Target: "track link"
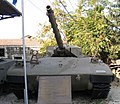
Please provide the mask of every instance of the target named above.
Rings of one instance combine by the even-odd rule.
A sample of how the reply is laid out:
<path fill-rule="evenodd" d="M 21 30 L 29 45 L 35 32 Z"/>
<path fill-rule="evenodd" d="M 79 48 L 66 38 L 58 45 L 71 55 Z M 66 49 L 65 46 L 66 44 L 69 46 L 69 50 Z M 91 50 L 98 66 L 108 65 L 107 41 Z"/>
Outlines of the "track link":
<path fill-rule="evenodd" d="M 93 99 L 108 98 L 107 97 L 110 90 L 111 85 L 107 83 L 103 84 L 99 83 L 100 84 L 96 83 L 94 85 L 93 83 L 92 96 Z"/>

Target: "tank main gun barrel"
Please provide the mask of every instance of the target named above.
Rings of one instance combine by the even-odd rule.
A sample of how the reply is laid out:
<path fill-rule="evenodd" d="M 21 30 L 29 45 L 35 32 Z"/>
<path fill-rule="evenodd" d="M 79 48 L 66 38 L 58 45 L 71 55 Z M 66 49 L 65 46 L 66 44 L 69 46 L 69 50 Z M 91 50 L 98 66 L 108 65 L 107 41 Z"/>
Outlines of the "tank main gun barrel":
<path fill-rule="evenodd" d="M 47 11 L 47 15 L 49 18 L 49 22 L 50 22 L 53 29 L 53 31 L 55 35 L 56 41 L 58 45 L 58 47 L 61 51 L 64 47 L 63 48 L 63 44 L 59 30 L 57 27 L 56 19 L 55 18 L 54 13 L 51 7 L 49 5 L 46 7 Z"/>
<path fill-rule="evenodd" d="M 63 40 L 62 42 L 61 36 L 59 30 L 57 26 L 56 20 L 54 14 L 54 12 L 49 5 L 46 7 L 47 11 L 47 16 L 49 17 L 49 21 L 51 24 L 52 29 L 53 27 L 53 31 L 55 35 L 56 41 L 58 45 L 58 49 L 57 47 L 54 51 L 54 55 L 53 53 L 52 57 L 76 57 L 72 52 L 71 54 L 71 49 L 67 50 L 63 45 Z"/>

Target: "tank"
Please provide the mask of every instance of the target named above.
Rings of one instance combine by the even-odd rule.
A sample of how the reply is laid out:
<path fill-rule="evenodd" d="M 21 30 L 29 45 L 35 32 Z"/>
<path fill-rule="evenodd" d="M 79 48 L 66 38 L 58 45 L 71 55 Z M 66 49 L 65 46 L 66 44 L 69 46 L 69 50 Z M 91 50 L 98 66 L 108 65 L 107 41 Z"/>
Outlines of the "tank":
<path fill-rule="evenodd" d="M 14 66 L 14 61 L 10 59 L 0 58 L 0 95 L 1 95 L 6 91 L 2 89 L 5 88 L 5 84 L 6 80 L 7 72 L 8 71 L 10 67 L 12 67 L 13 64 Z"/>
<path fill-rule="evenodd" d="M 11 59 L 8 59 L 5 54 L 6 54 L 6 50 L 5 46 L 0 46 L 0 95 L 1 95 L 5 92 L 7 92 L 8 86 L 6 86 L 7 76 L 7 72 L 9 69 L 10 68 L 13 66 L 14 66 L 15 63 L 16 62 Z M 0 20 L 2 20 L 16 17 L 17 16 L 21 16 L 21 13 L 10 3 L 6 0 L 0 0 Z"/>
<path fill-rule="evenodd" d="M 43 76 L 71 76 L 71 85 L 72 91 L 85 91 L 87 90 L 91 92 L 91 97 L 94 98 L 106 98 L 110 90 L 111 85 L 110 85 L 113 79 L 113 75 L 108 65 L 107 65 L 100 60 L 95 57 L 87 57 L 82 55 L 82 50 L 80 47 L 76 46 L 72 46 L 64 45 L 62 41 L 61 36 L 59 32 L 53 10 L 52 10 L 50 6 L 47 6 L 47 15 L 51 24 L 51 26 L 55 35 L 56 41 L 58 45 L 57 47 L 53 46 L 49 46 L 46 51 L 46 56 L 42 58 L 38 58 L 35 62 L 32 62 L 32 60 L 26 63 L 27 69 L 27 74 L 28 90 L 28 94 L 29 98 L 32 97 L 34 97 L 38 91 L 38 77 Z M 12 91 L 15 93 L 18 98 L 22 98 L 23 97 L 24 83 L 24 75 L 22 57 L 20 62 L 20 60 L 18 60 L 18 61 L 14 67 L 14 68 L 9 69 L 7 73 L 7 83 Z"/>

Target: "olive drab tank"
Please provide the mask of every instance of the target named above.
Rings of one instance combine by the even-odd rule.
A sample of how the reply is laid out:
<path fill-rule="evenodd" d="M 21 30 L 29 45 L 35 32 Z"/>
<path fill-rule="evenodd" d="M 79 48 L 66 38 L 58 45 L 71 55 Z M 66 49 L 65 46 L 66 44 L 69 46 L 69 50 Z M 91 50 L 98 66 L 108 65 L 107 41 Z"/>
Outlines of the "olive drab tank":
<path fill-rule="evenodd" d="M 1 96 L 4 92 L 8 92 L 6 91 L 8 86 L 5 85 L 5 84 L 7 80 L 7 72 L 9 69 L 10 68 L 14 65 L 15 62 L 11 59 L 8 59 L 6 56 L 6 51 L 7 53 L 6 47 L 8 47 L 4 45 L 0 45 L 0 94 Z M 0 21 L 3 20 L 16 17 L 17 16 L 21 16 L 21 13 L 10 3 L 6 0 L 0 0 Z M 4 28 L 5 31 L 7 28 Z"/>
<path fill-rule="evenodd" d="M 2 58 L 0 58 L 0 95 L 4 94 L 2 93 L 6 91 L 6 89 L 4 89 L 5 87 L 4 83 L 6 82 L 6 78 L 7 72 L 8 71 L 10 67 L 12 67 L 13 64 L 14 66 L 14 61 L 10 59 Z"/>
<path fill-rule="evenodd" d="M 113 75 L 108 65 L 107 65 L 100 60 L 90 57 L 86 57 L 82 55 L 82 50 L 80 47 L 74 46 L 65 46 L 62 41 L 61 36 L 57 27 L 56 19 L 55 18 L 54 13 L 50 6 L 47 6 L 47 16 L 49 17 L 49 21 L 51 24 L 51 26 L 55 35 L 56 41 L 58 45 L 57 47 L 51 46 L 47 48 L 46 53 L 47 53 L 46 56 L 37 60 L 37 64 L 28 62 L 28 60 L 26 64 L 27 66 L 27 73 L 28 87 L 29 95 L 34 95 L 35 92 L 37 92 L 38 86 L 38 80 L 37 80 L 39 76 L 71 76 L 71 85 L 72 91 L 76 91 L 89 90 L 91 93 L 92 98 L 106 98 L 110 90 L 110 85 L 113 79 Z M 22 65 L 20 66 L 15 65 L 14 68 L 12 68 L 8 71 L 7 76 L 7 82 L 11 88 L 17 96 L 17 97 L 21 98 L 21 95 L 23 95 L 24 85 L 24 78 L 23 67 Z"/>

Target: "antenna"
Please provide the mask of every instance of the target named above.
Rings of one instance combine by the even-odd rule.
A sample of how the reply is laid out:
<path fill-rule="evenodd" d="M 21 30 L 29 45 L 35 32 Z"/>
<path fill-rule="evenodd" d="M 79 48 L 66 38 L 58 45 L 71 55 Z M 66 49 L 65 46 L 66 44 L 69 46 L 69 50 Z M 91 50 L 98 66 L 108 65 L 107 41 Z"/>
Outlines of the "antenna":
<path fill-rule="evenodd" d="M 22 37 L 23 47 L 23 51 L 24 65 L 24 77 L 25 85 L 24 94 L 25 104 L 28 104 L 28 98 L 27 85 L 27 79 L 26 66 L 26 59 L 25 46 L 25 41 L 24 37 L 25 39 L 24 32 L 24 0 L 22 0 L 21 6 L 22 8 Z"/>

